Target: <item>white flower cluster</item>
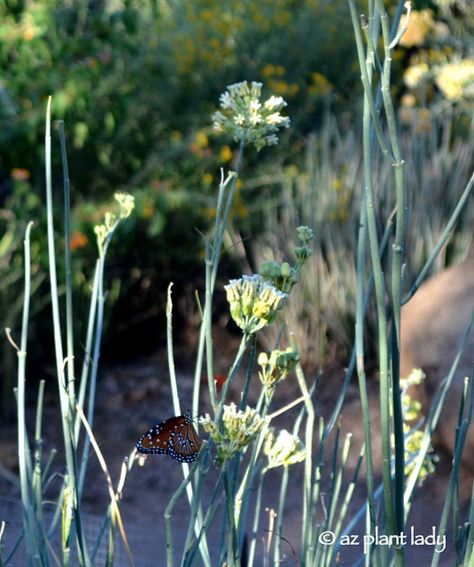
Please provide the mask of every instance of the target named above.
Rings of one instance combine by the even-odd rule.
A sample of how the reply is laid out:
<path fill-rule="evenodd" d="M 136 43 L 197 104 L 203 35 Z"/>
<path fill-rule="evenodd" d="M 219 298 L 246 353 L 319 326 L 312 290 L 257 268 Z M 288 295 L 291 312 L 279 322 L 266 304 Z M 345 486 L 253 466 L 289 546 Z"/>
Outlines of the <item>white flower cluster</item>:
<path fill-rule="evenodd" d="M 230 280 L 228 285 L 224 286 L 226 291 L 228 301 L 230 305 L 230 312 L 233 319 L 238 326 L 248 335 L 254 333 L 272 322 L 276 315 L 278 310 L 282 308 L 288 298 L 288 294 L 280 291 L 258 274 L 250 276 L 244 275 L 239 279 Z"/>
<path fill-rule="evenodd" d="M 204 429 L 215 443 L 217 447 L 217 460 L 221 463 L 234 456 L 236 452 L 243 450 L 246 446 L 250 444 L 266 423 L 266 420 L 259 415 L 257 411 L 247 406 L 245 411 L 238 409 L 234 402 L 229 405 L 224 405 L 221 427 L 213 421 L 211 417 L 207 414 L 199 420 Z"/>
<path fill-rule="evenodd" d="M 303 444 L 297 436 L 293 435 L 286 430 L 280 430 L 277 437 L 275 437 L 274 429 L 270 429 L 267 435 L 263 449 L 268 458 L 268 468 L 275 468 L 281 466 L 288 466 L 295 463 L 305 460 L 305 449 Z"/>
<path fill-rule="evenodd" d="M 254 144 L 258 151 L 268 145 L 276 145 L 278 141 L 277 133 L 280 128 L 288 128 L 290 124 L 290 118 L 280 115 L 280 110 L 287 105 L 282 97 L 271 96 L 262 104 L 260 100 L 262 83 L 256 82 L 249 83 L 245 81 L 228 86 L 226 91 L 220 97 L 220 110 L 213 114 L 213 127 L 217 132 L 230 134 L 235 141 Z"/>

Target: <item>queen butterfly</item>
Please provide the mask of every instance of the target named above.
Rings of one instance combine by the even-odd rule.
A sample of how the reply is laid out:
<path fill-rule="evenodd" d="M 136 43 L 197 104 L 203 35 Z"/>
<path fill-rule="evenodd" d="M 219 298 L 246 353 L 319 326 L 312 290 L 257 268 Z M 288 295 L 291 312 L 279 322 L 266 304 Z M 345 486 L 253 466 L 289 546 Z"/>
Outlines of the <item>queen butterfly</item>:
<path fill-rule="evenodd" d="M 146 454 L 165 454 L 180 462 L 190 463 L 196 460 L 202 442 L 193 425 L 191 413 L 188 409 L 184 415 L 170 418 L 154 426 L 141 437 L 136 445 L 138 452 Z"/>

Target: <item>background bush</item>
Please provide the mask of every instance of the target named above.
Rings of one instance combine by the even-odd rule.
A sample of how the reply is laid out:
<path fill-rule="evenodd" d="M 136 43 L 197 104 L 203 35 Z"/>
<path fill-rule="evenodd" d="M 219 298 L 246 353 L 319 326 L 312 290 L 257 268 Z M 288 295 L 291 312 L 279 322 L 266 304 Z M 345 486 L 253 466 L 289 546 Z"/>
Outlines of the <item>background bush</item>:
<path fill-rule="evenodd" d="M 267 0 L 257 2 L 198 0 L 192 2 L 118 1 L 5 0 L 0 7 L 0 62 L 3 70 L 0 85 L 0 201 L 3 236 L 0 249 L 1 303 L 12 308 L 4 311 L 4 323 L 15 327 L 17 294 L 15 284 L 20 275 L 22 237 L 27 220 L 38 221 L 32 235 L 35 276 L 44 307 L 48 307 L 48 288 L 43 284 L 46 254 L 41 204 L 44 200 L 43 125 L 46 96 L 53 94 L 53 117 L 65 121 L 74 210 L 72 244 L 75 266 L 75 301 L 85 305 L 95 254 L 93 226 L 116 189 L 126 189 L 136 196 L 137 213 L 125 229 L 119 248 L 112 249 L 112 263 L 108 273 L 111 291 L 109 298 L 117 300 L 111 319 L 125 321 L 112 347 L 116 354 L 124 343 L 145 349 L 155 345 L 160 335 L 166 284 L 173 279 L 177 297 L 200 286 L 203 241 L 199 235 L 214 218 L 213 201 L 220 167 L 232 168 L 235 156 L 227 141 L 212 137 L 209 118 L 224 85 L 245 79 L 264 81 L 264 89 L 286 98 L 293 126 L 280 143 L 280 151 L 259 155 L 258 181 L 242 177 L 231 218 L 236 237 L 226 249 L 256 268 L 257 253 L 247 245 L 249 235 L 261 233 L 260 192 L 250 190 L 265 176 L 278 174 L 296 166 L 299 175 L 312 175 L 306 166 L 312 149 L 312 132 L 323 132 L 328 109 L 335 113 L 341 131 L 353 129 L 360 99 L 360 81 L 346 0 L 319 1 Z M 470 91 L 466 88 L 458 100 L 449 99 L 436 80 L 439 66 L 457 58 L 472 58 L 472 15 L 464 2 L 419 2 L 418 10 L 429 9 L 429 15 L 418 18 L 418 30 L 427 19 L 431 22 L 419 41 L 406 41 L 397 63 L 393 85 L 403 102 L 405 127 L 435 132 L 434 117 L 450 109 L 452 129 L 441 139 L 433 134 L 433 148 L 452 148 L 457 138 L 468 135 L 470 128 Z M 335 202 L 322 214 L 321 223 L 343 222 L 343 209 L 351 203 L 352 187 L 336 188 L 330 182 L 324 190 Z M 407 65 L 416 65 L 425 59 L 430 67 L 431 86 L 412 87 L 401 79 Z M 58 206 L 62 181 L 58 139 L 55 133 L 53 157 Z M 285 205 L 285 192 L 271 182 L 266 188 L 269 197 Z M 323 229 L 319 243 L 323 254 L 332 247 Z M 338 180 L 344 177 L 345 160 L 337 158 Z M 246 158 L 248 171 L 257 163 L 254 155 Z M 41 309 L 33 326 L 41 334 Z M 182 321 L 189 316 L 189 301 L 181 311 Z M 436 33 L 436 25 L 448 28 L 448 34 Z M 344 314 L 342 329 L 350 322 L 350 315 Z M 58 250 L 65 245 L 58 238 Z"/>

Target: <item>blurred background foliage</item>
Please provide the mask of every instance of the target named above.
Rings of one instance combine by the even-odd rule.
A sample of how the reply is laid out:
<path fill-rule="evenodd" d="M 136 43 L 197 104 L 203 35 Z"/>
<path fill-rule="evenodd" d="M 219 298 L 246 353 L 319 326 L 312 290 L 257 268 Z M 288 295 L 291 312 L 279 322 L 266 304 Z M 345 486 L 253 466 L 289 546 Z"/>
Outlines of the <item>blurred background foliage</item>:
<path fill-rule="evenodd" d="M 243 80 L 263 81 L 265 92 L 284 96 L 293 125 L 277 147 L 245 159 L 253 179 L 243 171 L 232 216 L 234 238 L 229 240 L 227 269 L 235 277 L 232 261 L 258 268 L 260 244 L 252 244 L 249 237 L 267 241 L 270 209 L 278 216 L 290 201 L 297 209 L 309 196 L 291 202 L 288 186 L 305 187 L 316 203 L 318 244 L 328 263 L 332 232 L 323 228 L 336 223 L 349 242 L 355 237 L 350 208 L 358 178 L 345 185 L 345 172 L 357 170 L 357 143 L 334 133 L 356 131 L 361 97 L 353 35 L 346 0 L 230 0 L 222 3 L 215 0 L 5 0 L 0 5 L 0 258 L 2 327 L 18 324 L 21 305 L 17 287 L 22 276 L 22 239 L 26 222 L 36 220 L 33 236 L 34 287 L 37 293 L 33 331 L 41 339 L 37 359 L 48 349 L 41 316 L 49 302 L 45 284 L 46 256 L 44 221 L 44 114 L 47 95 L 53 95 L 53 117 L 65 121 L 73 205 L 72 247 L 77 309 L 85 311 L 96 250 L 93 226 L 100 221 L 114 190 L 128 190 L 136 197 L 136 210 L 112 247 L 108 270 L 114 339 L 108 345 L 114 354 L 154 348 L 161 337 L 165 290 L 170 279 L 176 283 L 177 324 L 191 320 L 194 309 L 192 294 L 202 278 L 203 241 L 200 235 L 214 221 L 214 199 L 220 167 L 232 168 L 236 148 L 212 135 L 210 117 L 226 85 Z M 396 53 L 394 91 L 400 102 L 400 123 L 409 135 L 425 135 L 414 164 L 413 176 L 423 177 L 422 169 L 439 150 L 454 152 L 472 142 L 474 86 L 474 14 L 470 0 L 418 1 L 407 31 Z M 54 172 L 59 214 L 62 182 L 58 135 L 53 136 Z M 337 342 L 339 334 L 321 327 L 318 342 L 324 351 L 329 335 Z M 342 293 L 340 309 L 344 310 L 342 329 L 350 328 L 351 312 Z M 315 155 L 323 161 L 318 183 L 314 182 Z M 10 347 L 5 347 L 3 372 L 10 365 Z M 442 187 L 457 193 L 463 188 L 456 183 Z M 472 154 L 462 161 L 466 172 L 472 164 Z M 350 338 L 344 330 L 339 341 L 347 347 Z M 58 235 L 58 251 L 65 249 Z"/>

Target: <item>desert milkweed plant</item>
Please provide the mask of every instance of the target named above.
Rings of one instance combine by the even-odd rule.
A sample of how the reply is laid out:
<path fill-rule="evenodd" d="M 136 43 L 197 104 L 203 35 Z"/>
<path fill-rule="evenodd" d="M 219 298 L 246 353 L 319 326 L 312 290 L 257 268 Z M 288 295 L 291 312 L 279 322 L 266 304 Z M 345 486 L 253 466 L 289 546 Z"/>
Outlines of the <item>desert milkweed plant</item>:
<path fill-rule="evenodd" d="M 400 309 L 421 283 L 441 246 L 445 243 L 474 185 L 474 177 L 470 180 L 446 228 L 412 289 L 405 293 L 403 276 L 406 224 L 406 182 L 390 85 L 392 56 L 405 29 L 398 24 L 404 9 L 409 17 L 410 5 L 397 4 L 392 23 L 382 0 L 369 1 L 367 15 L 360 18 L 354 4 L 349 0 L 363 87 L 363 180 L 358 198 L 360 221 L 356 251 L 357 267 L 355 345 L 329 420 L 319 417 L 316 406 L 320 376 L 305 376 L 295 335 L 285 326 L 285 311 L 319 240 L 310 226 L 294 226 L 291 254 L 280 263 L 266 257 L 256 273 L 236 274 L 221 289 L 217 276 L 238 179 L 246 151 L 272 151 L 282 130 L 290 127 L 290 118 L 282 113 L 287 104 L 282 97 L 271 94 L 263 98 L 263 83 L 244 81 L 228 86 L 212 119 L 216 133 L 232 138 L 239 146 L 234 171 L 222 172 L 217 192 L 215 224 L 204 240 L 205 291 L 198 305 L 201 321 L 196 351 L 191 410 L 183 408 L 174 360 L 171 284 L 167 301 L 167 349 L 174 421 L 166 420 L 154 428 L 157 436 L 166 434 L 156 453 L 164 453 L 180 462 L 184 478 L 165 508 L 166 566 L 244 567 L 279 564 L 288 558 L 302 567 L 339 565 L 345 539 L 359 529 L 368 539 L 357 563 L 382 567 L 408 565 L 404 545 L 383 545 L 375 539 L 377 533 L 392 539 L 404 532 L 417 487 L 434 469 L 431 438 L 459 359 L 458 355 L 425 420 L 419 419 L 420 407 L 406 397 L 406 389 L 419 375 L 402 382 L 399 371 Z M 114 486 L 93 433 L 98 366 L 104 318 L 106 260 L 112 238 L 134 210 L 133 196 L 120 192 L 115 195 L 115 210 L 109 210 L 95 228 L 98 254 L 93 280 L 82 369 L 77 385 L 72 322 L 71 250 L 65 246 L 65 331 L 63 336 L 54 233 L 51 152 L 51 102 L 46 113 L 46 158 L 47 232 L 57 379 L 65 459 L 61 490 L 57 497 L 53 524 L 46 528 L 42 511 L 44 491 L 50 479 L 53 453 L 44 466 L 41 452 L 43 385 L 39 389 L 33 452 L 27 429 L 25 394 L 27 343 L 30 297 L 30 235 L 33 228 L 29 223 L 25 236 L 24 303 L 20 347 L 9 331 L 7 336 L 18 354 L 18 442 L 24 536 L 28 566 L 70 565 L 93 566 L 104 533 L 108 534 L 106 566 L 115 564 L 115 536 L 117 527 L 131 564 L 135 565 L 119 503 L 135 463 L 144 461 L 134 448 L 124 458 L 118 483 Z M 460 463 L 473 408 L 472 384 L 467 380 L 460 404 L 455 454 L 445 504 L 436 529 L 444 535 L 451 509 L 460 526 L 453 537 L 458 557 L 466 566 L 474 563 L 474 504 L 464 522 L 460 520 L 458 487 Z M 99 460 L 111 498 L 102 529 L 92 547 L 86 539 L 81 505 L 87 488 L 85 480 L 91 445 Z M 215 384 L 212 310 L 215 293 L 226 294 L 229 316 L 241 334 L 241 341 L 221 389 Z M 364 323 L 371 296 L 376 304 L 380 431 L 374 431 L 369 410 L 366 373 L 367 350 Z M 357 374 L 364 429 L 364 446 L 354 447 L 351 435 L 342 435 L 339 417 L 352 374 Z M 372 174 L 374 156 L 377 151 L 393 165 L 393 211 L 381 226 Z M 291 470 L 298 485 L 301 539 L 288 549 L 284 534 Z M 59 128 L 64 181 L 65 241 L 70 243 L 69 179 L 64 131 Z M 176 503 L 186 496 L 189 506 L 185 539 L 175 543 L 173 526 L 186 520 L 176 517 Z M 279 341 L 268 350 L 259 349 L 258 333 L 272 325 L 279 327 Z M 292 380 L 296 398 L 282 407 L 275 407 L 275 391 Z M 278 475 L 276 502 L 266 506 L 264 486 L 270 475 Z M 351 500 L 363 481 L 366 485 L 366 503 L 349 518 Z M 294 408 L 299 410 L 290 430 L 278 427 L 276 418 Z M 382 451 L 381 483 L 377 485 L 374 446 L 377 442 Z M 203 439 L 191 446 L 185 432 L 195 427 Z M 1 559 L 6 566 L 14 557 L 18 545 Z M 60 551 L 53 549 L 53 536 L 60 529 Z M 203 396 L 201 376 L 206 368 L 207 396 Z M 439 549 L 433 549 L 433 566 L 441 562 Z M 355 466 L 349 467 L 351 450 L 356 452 Z M 252 387 L 258 391 L 255 402 L 250 394 Z"/>

